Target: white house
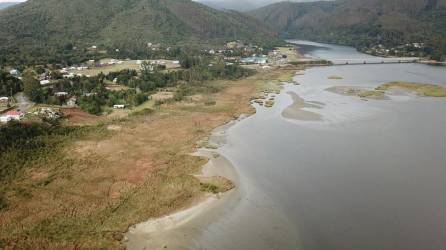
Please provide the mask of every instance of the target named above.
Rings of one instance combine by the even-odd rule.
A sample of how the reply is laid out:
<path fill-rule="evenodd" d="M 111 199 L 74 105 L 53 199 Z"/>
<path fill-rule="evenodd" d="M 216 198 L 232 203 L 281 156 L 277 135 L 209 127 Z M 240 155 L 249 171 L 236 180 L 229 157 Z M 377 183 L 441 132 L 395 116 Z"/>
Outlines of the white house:
<path fill-rule="evenodd" d="M 60 97 L 62 96 L 66 96 L 69 94 L 66 92 L 56 92 L 55 95 L 56 96 Z"/>
<path fill-rule="evenodd" d="M 72 73 L 68 73 L 70 74 L 63 75 L 63 78 L 73 78 L 76 76 Z"/>
<path fill-rule="evenodd" d="M 7 97 L 0 97 L 0 103 L 3 104 L 8 104 L 9 102 L 9 98 Z"/>
<path fill-rule="evenodd" d="M 10 74 L 13 76 L 17 76 L 21 73 L 16 69 L 12 69 L 11 71 L 10 69 Z"/>
<path fill-rule="evenodd" d="M 106 64 L 110 65 L 114 65 L 117 64 L 118 60 L 114 59 L 112 59 Z"/>
<path fill-rule="evenodd" d="M 2 123 L 6 123 L 12 120 L 11 119 L 9 116 L 0 116 L 0 122 Z"/>
<path fill-rule="evenodd" d="M 40 83 L 40 85 L 46 85 L 50 84 L 50 80 L 41 80 Z"/>
<path fill-rule="evenodd" d="M 125 105 L 121 104 L 116 104 L 118 105 L 114 105 L 113 108 L 116 109 L 124 109 L 125 107 Z"/>
<path fill-rule="evenodd" d="M 67 102 L 67 106 L 70 107 L 74 107 L 78 106 L 76 104 L 77 100 L 76 97 L 71 97 Z"/>

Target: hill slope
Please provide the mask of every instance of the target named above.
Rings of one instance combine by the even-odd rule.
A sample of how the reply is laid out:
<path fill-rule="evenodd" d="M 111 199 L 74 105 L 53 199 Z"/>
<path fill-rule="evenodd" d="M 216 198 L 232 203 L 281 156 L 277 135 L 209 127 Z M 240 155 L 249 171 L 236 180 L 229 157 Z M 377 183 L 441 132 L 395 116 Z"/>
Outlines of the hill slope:
<path fill-rule="evenodd" d="M 279 30 L 283 37 L 293 38 L 297 37 L 302 38 L 353 45 L 359 47 L 366 47 L 378 43 L 393 46 L 410 42 L 427 42 L 431 47 L 444 53 L 446 49 L 446 6 L 446 0 L 339 0 L 335 2 L 295 3 L 286 2 L 271 5 L 249 12 L 254 16 Z"/>
<path fill-rule="evenodd" d="M 275 34 L 268 29 L 256 19 L 237 12 L 222 12 L 189 0 L 41 0 L 29 0 L 28 2 L 12 7 L 0 12 L 0 49 L 5 55 L 10 55 L 14 52 L 39 53 L 42 49 L 50 51 L 73 45 L 78 47 L 95 45 L 128 49 L 144 47 L 148 42 L 161 42 L 165 44 L 172 44 L 196 42 L 205 43 L 239 39 L 254 41 L 270 40 Z"/>

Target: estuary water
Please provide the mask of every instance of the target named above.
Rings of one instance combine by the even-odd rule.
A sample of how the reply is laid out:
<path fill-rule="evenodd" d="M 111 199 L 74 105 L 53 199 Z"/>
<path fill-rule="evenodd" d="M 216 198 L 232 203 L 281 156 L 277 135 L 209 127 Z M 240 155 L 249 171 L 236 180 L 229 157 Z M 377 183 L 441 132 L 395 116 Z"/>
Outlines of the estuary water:
<path fill-rule="evenodd" d="M 422 97 L 412 93 L 394 91 L 384 99 L 363 99 L 357 96 L 334 93 L 328 88 L 352 86 L 371 90 L 383 83 L 393 81 L 405 81 L 446 85 L 446 68 L 415 64 L 387 64 L 382 65 L 360 65 L 315 67 L 293 77 L 300 85 L 288 84 L 277 98 L 273 108 L 258 106 L 256 114 L 237 123 L 228 130 L 226 144 L 218 150 L 236 166 L 245 194 L 240 201 L 251 204 L 244 209 L 237 206 L 208 227 L 197 241 L 203 249 L 298 249 L 321 250 L 411 250 L 446 250 L 446 98 Z M 294 42 L 300 44 L 302 53 L 312 57 L 326 59 L 371 57 L 348 47 L 299 41 Z M 293 103 L 293 95 L 302 98 L 306 104 L 303 110 L 317 114 L 321 119 L 309 121 L 304 119 L 283 118 L 282 112 Z M 268 213 L 255 213 L 263 208 L 276 216 L 268 218 Z M 275 225 L 276 218 L 286 222 Z"/>

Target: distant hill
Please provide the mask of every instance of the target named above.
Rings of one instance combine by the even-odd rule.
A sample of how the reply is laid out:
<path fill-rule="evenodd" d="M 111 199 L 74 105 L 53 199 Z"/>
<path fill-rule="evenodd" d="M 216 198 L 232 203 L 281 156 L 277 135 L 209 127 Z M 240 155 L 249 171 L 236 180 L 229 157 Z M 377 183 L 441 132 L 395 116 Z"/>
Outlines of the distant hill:
<path fill-rule="evenodd" d="M 366 47 L 372 44 L 380 43 L 391 46 L 411 42 L 425 42 L 434 50 L 444 54 L 446 49 L 446 0 L 339 0 L 335 2 L 296 3 L 286 2 L 274 4 L 249 12 L 252 15 L 265 22 L 280 32 L 283 37 L 290 38 L 301 38 L 352 45 L 358 47 Z"/>
<path fill-rule="evenodd" d="M 244 14 L 233 11 L 219 11 L 198 3 L 188 0 L 43 0 L 32 0 L 23 4 L 17 5 L 0 12 L 0 53 L 10 56 L 24 53 L 39 56 L 61 50 L 66 47 L 100 46 L 134 50 L 144 48 L 148 42 L 159 42 L 163 44 L 183 44 L 218 43 L 238 39 L 256 42 L 273 41 L 275 34 L 261 22 L 254 18 Z"/>
<path fill-rule="evenodd" d="M 19 2 L 0 2 L 0 10 L 3 9 L 7 8 L 14 5 L 19 4 Z"/>
<path fill-rule="evenodd" d="M 196 0 L 199 2 L 219 10 L 228 9 L 240 11 L 248 11 L 256 9 L 276 2 L 281 2 L 281 0 Z M 313 2 L 316 0 L 289 0 L 287 1 L 296 2 Z"/>

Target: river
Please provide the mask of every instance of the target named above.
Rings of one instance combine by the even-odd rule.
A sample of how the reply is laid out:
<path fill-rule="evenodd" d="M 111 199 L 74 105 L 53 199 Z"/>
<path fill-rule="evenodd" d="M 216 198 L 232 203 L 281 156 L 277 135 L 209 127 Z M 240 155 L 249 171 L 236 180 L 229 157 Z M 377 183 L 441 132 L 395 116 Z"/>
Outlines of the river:
<path fill-rule="evenodd" d="M 258 113 L 229 128 L 227 144 L 219 150 L 235 164 L 241 176 L 274 204 L 274 210 L 279 211 L 296 230 L 295 240 L 302 249 L 327 250 L 446 249 L 446 99 L 394 94 L 389 100 L 372 100 L 366 101 L 354 96 L 346 96 L 326 91 L 331 86 L 357 86 L 373 88 L 383 83 L 398 80 L 446 85 L 446 68 L 414 64 L 387 64 L 383 65 L 370 65 L 318 67 L 308 69 L 304 74 L 293 78 L 302 85 L 286 85 L 272 109 L 257 107 Z M 308 56 L 325 59 L 370 57 L 348 47 L 305 42 L 302 51 Z M 282 118 L 282 111 L 292 103 L 289 90 L 312 103 L 323 103 L 322 107 L 306 109 L 321 115 L 322 121 L 303 121 Z M 328 79 L 331 75 L 340 76 L 344 79 Z M 276 244 L 275 249 L 286 249 Z M 272 249 L 270 245 L 263 249 Z M 228 243 L 232 238 L 225 238 Z"/>
<path fill-rule="evenodd" d="M 177 215 L 181 223 L 176 222 L 175 216 L 165 218 L 158 224 L 149 223 L 147 234 L 143 228 L 139 233 L 130 233 L 129 249 L 155 249 L 158 245 L 172 249 L 256 249 L 351 250 L 444 250 L 446 242 L 446 98 L 421 97 L 404 91 L 392 91 L 386 98 L 366 99 L 329 90 L 351 86 L 362 89 L 372 89 L 388 81 L 405 81 L 446 85 L 446 68 L 415 64 L 385 64 L 381 65 L 352 65 L 315 67 L 307 69 L 304 74 L 296 74 L 293 80 L 301 85 L 286 84 L 271 109 L 255 104 L 257 113 L 216 130 L 211 140 L 222 145 L 217 151 L 222 157 L 212 157 L 204 172 L 225 176 L 235 181 L 237 188 L 211 205 L 205 204 L 184 213 L 192 216 Z M 306 56 L 330 60 L 349 58 L 361 59 L 370 57 L 349 47 L 296 41 Z M 175 223 L 181 225 L 158 234 L 157 225 Z"/>

